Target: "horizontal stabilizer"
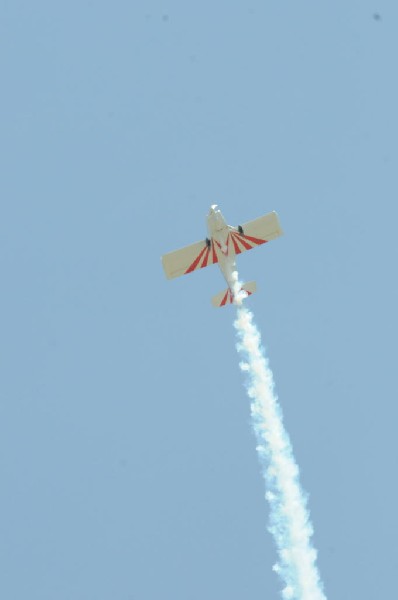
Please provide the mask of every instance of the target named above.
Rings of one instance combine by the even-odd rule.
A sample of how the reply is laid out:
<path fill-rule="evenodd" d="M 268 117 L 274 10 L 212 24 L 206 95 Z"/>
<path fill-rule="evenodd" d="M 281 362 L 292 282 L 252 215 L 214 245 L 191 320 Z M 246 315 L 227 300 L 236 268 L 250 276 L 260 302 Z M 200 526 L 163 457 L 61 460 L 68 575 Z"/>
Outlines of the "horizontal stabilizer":
<path fill-rule="evenodd" d="M 224 306 L 228 304 L 233 304 L 233 294 L 230 288 L 228 288 L 221 292 L 212 298 L 212 302 L 213 306 L 218 307 Z M 252 281 L 244 284 L 241 289 L 246 291 L 247 295 L 253 294 L 256 290 L 256 281 Z"/>

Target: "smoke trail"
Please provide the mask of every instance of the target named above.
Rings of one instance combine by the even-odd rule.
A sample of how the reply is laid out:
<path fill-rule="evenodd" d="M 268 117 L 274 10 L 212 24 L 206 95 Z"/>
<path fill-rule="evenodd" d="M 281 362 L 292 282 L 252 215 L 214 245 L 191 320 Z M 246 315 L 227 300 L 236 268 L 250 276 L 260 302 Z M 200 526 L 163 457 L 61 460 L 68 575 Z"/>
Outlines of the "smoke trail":
<path fill-rule="evenodd" d="M 244 359 L 239 366 L 248 376 L 248 394 L 251 399 L 251 410 L 252 422 L 257 441 L 257 450 L 266 486 L 266 497 L 270 506 L 270 522 L 269 529 L 275 540 L 279 558 L 278 564 L 273 567 L 285 583 L 282 595 L 285 600 L 326 600 L 316 565 L 316 550 L 312 547 L 310 539 L 313 532 L 305 497 L 298 479 L 299 471 L 295 461 L 289 437 L 284 428 L 281 410 L 274 391 L 273 376 L 261 346 L 261 338 L 250 311 L 242 306 L 242 301 L 245 295 L 238 280 L 238 273 L 233 271 L 230 278 L 237 307 L 237 317 L 234 323 L 238 337 L 237 349 Z"/>

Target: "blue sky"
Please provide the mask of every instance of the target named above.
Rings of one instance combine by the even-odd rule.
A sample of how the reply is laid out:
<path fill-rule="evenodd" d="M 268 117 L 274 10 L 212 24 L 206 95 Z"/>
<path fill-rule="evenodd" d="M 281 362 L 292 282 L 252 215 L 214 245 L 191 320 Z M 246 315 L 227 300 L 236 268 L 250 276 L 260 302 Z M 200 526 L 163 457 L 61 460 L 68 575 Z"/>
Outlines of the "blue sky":
<path fill-rule="evenodd" d="M 273 210 L 278 211 L 286 236 L 239 259 L 241 278 L 257 280 L 258 292 L 249 302 L 263 335 L 305 488 L 308 492 L 321 573 L 328 598 L 373 600 L 393 595 L 391 577 L 397 569 L 396 382 L 397 295 L 395 234 L 397 219 L 397 84 L 396 73 L 398 7 L 392 0 L 336 2 L 134 2 L 14 0 L 0 6 L 1 122 L 1 174 L 0 265 L 1 280 L 0 391 L 0 596 L 9 600 L 119 600 L 279 598 L 280 584 L 271 568 L 277 557 L 267 525 L 268 512 L 249 419 L 249 407 L 234 345 L 233 309 L 213 310 L 209 299 L 225 286 L 216 266 L 168 283 L 158 260 L 161 254 L 206 237 L 205 218 L 210 204 L 217 203 L 234 226 Z"/>

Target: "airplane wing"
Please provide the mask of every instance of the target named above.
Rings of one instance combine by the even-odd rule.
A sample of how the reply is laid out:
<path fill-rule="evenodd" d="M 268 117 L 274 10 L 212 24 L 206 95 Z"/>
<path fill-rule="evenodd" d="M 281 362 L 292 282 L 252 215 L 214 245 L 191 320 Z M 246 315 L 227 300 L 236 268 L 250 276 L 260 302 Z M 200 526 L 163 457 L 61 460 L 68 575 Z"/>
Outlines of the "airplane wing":
<path fill-rule="evenodd" d="M 196 270 L 218 262 L 218 259 L 214 245 L 210 245 L 206 240 L 185 247 L 181 249 L 162 256 L 162 263 L 167 278 L 170 279 L 186 274 L 190 273 Z"/>
<path fill-rule="evenodd" d="M 283 232 L 280 226 L 278 216 L 276 212 L 271 212 L 264 216 L 248 222 L 237 228 L 230 227 L 230 232 L 236 255 L 279 237 Z"/>

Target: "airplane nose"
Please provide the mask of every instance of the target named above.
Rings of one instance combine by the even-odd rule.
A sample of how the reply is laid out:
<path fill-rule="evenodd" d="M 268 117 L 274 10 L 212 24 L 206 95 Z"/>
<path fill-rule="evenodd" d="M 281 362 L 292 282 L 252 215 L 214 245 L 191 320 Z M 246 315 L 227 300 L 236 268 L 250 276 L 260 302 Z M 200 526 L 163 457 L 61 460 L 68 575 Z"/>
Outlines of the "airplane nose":
<path fill-rule="evenodd" d="M 210 212 L 215 212 L 217 210 L 218 206 L 219 205 L 213 204 L 215 205 L 211 205 Z"/>

